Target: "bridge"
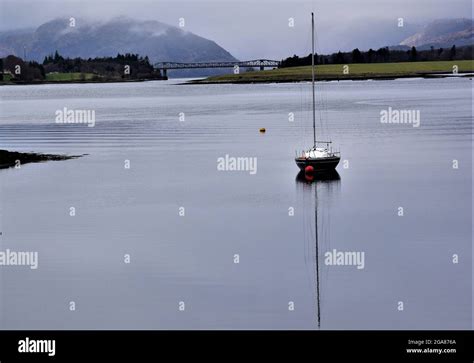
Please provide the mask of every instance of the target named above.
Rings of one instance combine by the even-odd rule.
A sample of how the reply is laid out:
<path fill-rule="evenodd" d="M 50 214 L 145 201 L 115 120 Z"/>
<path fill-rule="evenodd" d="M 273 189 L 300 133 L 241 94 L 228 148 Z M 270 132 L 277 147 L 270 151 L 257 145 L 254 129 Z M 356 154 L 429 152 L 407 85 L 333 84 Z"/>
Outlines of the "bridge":
<path fill-rule="evenodd" d="M 167 70 L 172 69 L 185 69 L 208 68 L 232 68 L 236 69 L 243 68 L 258 68 L 263 71 L 266 68 L 272 68 L 279 67 L 281 62 L 279 61 L 264 59 L 257 59 L 259 60 L 242 61 L 238 61 L 212 62 L 197 62 L 189 63 L 167 62 L 160 62 L 155 64 L 154 67 L 162 72 L 162 76 L 167 77 Z"/>

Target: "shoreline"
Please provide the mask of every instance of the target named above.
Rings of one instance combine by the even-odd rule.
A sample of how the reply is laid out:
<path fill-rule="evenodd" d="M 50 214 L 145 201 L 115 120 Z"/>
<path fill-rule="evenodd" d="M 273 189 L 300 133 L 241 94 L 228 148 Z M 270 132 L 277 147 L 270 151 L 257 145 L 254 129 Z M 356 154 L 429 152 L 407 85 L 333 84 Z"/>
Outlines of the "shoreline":
<path fill-rule="evenodd" d="M 75 159 L 81 157 L 85 155 L 66 155 L 50 154 L 32 153 L 34 152 L 27 153 L 19 152 L 4 150 L 0 149 L 0 169 L 6 169 L 14 167 L 18 165 L 20 166 L 29 163 L 34 163 L 50 161 L 57 161 Z"/>
<path fill-rule="evenodd" d="M 71 81 L 47 81 L 25 82 L 4 82 L 0 81 L 0 86 L 30 86 L 46 84 L 78 84 L 101 83 L 136 83 L 140 82 L 159 81 L 166 81 L 166 79 L 136 79 L 131 80 L 127 80 L 123 81 L 121 80 L 99 81 L 75 81 L 77 80 Z"/>
<path fill-rule="evenodd" d="M 338 81 L 349 80 L 353 81 L 370 80 L 390 80 L 402 78 L 421 78 L 472 77 L 474 72 L 474 60 L 462 60 L 458 61 L 445 61 L 373 63 L 330 64 L 316 65 L 315 81 Z M 271 70 L 252 71 L 208 77 L 209 78 L 188 82 L 192 84 L 261 83 L 309 82 L 312 78 L 312 70 L 311 65 L 304 66 L 276 68 Z"/>
<path fill-rule="evenodd" d="M 45 81 L 47 80 L 42 81 L 20 82 L 0 81 L 0 86 L 23 85 L 32 85 L 55 84 L 76 84 L 111 83 L 135 83 L 139 82 L 158 81 L 165 81 L 169 79 L 134 79 L 132 80 L 76 80 L 54 81 Z"/>
<path fill-rule="evenodd" d="M 334 77 L 316 77 L 315 81 L 331 82 L 336 81 L 344 81 L 391 80 L 409 78 L 424 78 L 428 79 L 437 78 L 470 78 L 474 77 L 474 73 L 470 72 L 461 72 L 456 75 L 447 75 L 445 71 L 440 73 L 415 74 L 392 76 L 387 75 L 373 76 Z M 192 79 L 186 82 L 177 84 L 179 85 L 234 84 L 251 84 L 280 83 L 289 83 L 310 82 L 311 78 L 304 77 L 298 78 L 281 79 L 276 77 L 273 79 L 228 79 L 224 80 Z M 139 79 L 135 80 L 121 80 L 99 81 L 81 81 L 77 80 L 69 81 L 46 81 L 24 82 L 4 82 L 0 81 L 0 86 L 14 86 L 37 85 L 60 84 L 95 84 L 118 83 L 135 83 L 155 81 L 165 81 L 170 79 Z"/>
<path fill-rule="evenodd" d="M 379 81 L 412 78 L 423 78 L 427 79 L 440 78 L 470 78 L 474 77 L 474 73 L 470 72 L 459 72 L 458 75 L 449 75 L 444 72 L 438 73 L 415 74 L 399 75 L 379 75 L 363 76 L 341 77 L 325 77 L 323 76 L 315 78 L 315 81 L 323 82 L 346 81 L 365 81 L 370 80 Z M 242 79 L 236 79 L 214 80 L 210 79 L 196 80 L 192 80 L 181 84 L 195 85 L 204 84 L 251 84 L 288 83 L 311 82 L 311 78 L 305 77 L 286 78 L 284 79 L 277 77 L 272 77 L 259 79 L 258 78 Z"/>

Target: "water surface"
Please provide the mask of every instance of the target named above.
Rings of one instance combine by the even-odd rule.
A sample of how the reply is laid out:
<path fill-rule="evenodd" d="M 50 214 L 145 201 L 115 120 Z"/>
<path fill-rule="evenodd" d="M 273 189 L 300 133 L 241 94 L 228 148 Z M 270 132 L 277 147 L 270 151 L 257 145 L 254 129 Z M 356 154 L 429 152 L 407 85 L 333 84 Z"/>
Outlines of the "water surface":
<path fill-rule="evenodd" d="M 409 79 L 392 81 L 318 83 L 318 138 L 331 137 L 343 153 L 338 178 L 310 183 L 296 179 L 295 151 L 311 145 L 310 85 L 304 84 L 216 85 L 176 85 L 181 81 L 112 84 L 1 86 L 0 145 L 2 149 L 88 156 L 73 160 L 35 164 L 0 171 L 1 195 L 0 246 L 2 250 L 38 251 L 40 260 L 37 271 L 22 267 L 0 267 L 1 298 L 0 328 L 14 329 L 318 329 L 318 297 L 321 329 L 471 329 L 472 305 L 472 82 L 468 79 Z M 55 111 L 62 108 L 96 110 L 96 126 L 54 124 Z M 420 110 L 422 126 L 381 124 L 380 111 L 387 108 Z M 333 250 L 365 252 L 365 267 L 359 270 L 353 266 L 326 266 L 323 253 Z M 227 156 L 258 158 L 258 173 L 217 171 L 217 158 Z M 319 250 L 319 296 L 316 284 L 316 218 Z M 124 254 L 131 254 L 131 264 L 124 264 Z M 76 312 L 69 311 L 69 302 L 76 302 Z M 179 301 L 185 302 L 185 311 L 178 311 Z M 69 216 L 70 207 L 76 208 L 76 217 Z M 124 169 L 124 160 L 130 160 L 131 169 Z M 458 160 L 459 169 L 452 169 L 453 159 Z M 179 207 L 185 207 L 185 216 L 179 216 Z M 453 254 L 459 255 L 459 263 L 453 264 Z M 398 311 L 398 302 L 404 302 L 404 311 Z M 264 135 L 257 131 L 263 126 L 268 130 Z M 398 216 L 398 208 L 403 207 L 404 217 Z"/>

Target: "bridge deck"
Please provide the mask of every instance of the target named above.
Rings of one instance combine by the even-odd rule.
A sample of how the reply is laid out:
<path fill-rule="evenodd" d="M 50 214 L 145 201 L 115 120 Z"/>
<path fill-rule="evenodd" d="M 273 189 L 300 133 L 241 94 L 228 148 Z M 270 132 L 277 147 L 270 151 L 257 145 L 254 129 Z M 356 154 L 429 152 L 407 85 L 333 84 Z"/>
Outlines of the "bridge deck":
<path fill-rule="evenodd" d="M 181 69 L 204 68 L 232 68 L 236 66 L 241 67 L 258 67 L 262 68 L 279 67 L 281 62 L 279 61 L 263 59 L 258 60 L 245 61 L 225 62 L 195 62 L 189 63 L 167 62 L 161 62 L 154 64 L 155 68 L 164 69 Z"/>

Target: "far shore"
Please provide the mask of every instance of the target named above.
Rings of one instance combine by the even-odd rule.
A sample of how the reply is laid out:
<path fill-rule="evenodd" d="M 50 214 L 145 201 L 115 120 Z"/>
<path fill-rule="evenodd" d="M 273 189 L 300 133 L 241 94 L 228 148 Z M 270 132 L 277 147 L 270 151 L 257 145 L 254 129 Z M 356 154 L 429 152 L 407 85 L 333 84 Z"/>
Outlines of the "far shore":
<path fill-rule="evenodd" d="M 378 76 L 338 77 L 315 77 L 315 81 L 331 82 L 336 81 L 356 81 L 379 80 L 391 80 L 407 78 L 471 78 L 474 76 L 474 72 L 459 73 L 457 76 L 449 75 L 444 72 L 440 72 L 439 74 L 435 73 L 425 74 L 416 74 L 393 76 L 386 76 L 382 75 Z M 263 79 L 259 78 L 253 79 L 243 79 L 221 80 L 201 79 L 203 80 L 192 80 L 182 84 L 193 84 L 197 85 L 202 84 L 240 84 L 287 83 L 307 82 L 311 82 L 311 78 L 302 78 L 296 77 L 292 79 L 277 79 L 279 78 L 271 79 Z"/>
<path fill-rule="evenodd" d="M 14 82 L 8 81 L 0 81 L 0 86 L 11 85 L 31 85 L 54 84 L 91 84 L 97 83 L 95 84 L 110 83 L 133 83 L 138 82 L 155 81 L 155 79 L 128 79 L 124 80 L 114 79 L 109 80 L 72 80 L 50 81 L 46 80 L 42 81 L 41 80 L 28 82 L 18 81 Z"/>
<path fill-rule="evenodd" d="M 389 80 L 401 78 L 431 78 L 454 77 L 472 77 L 474 70 L 474 61 L 470 60 L 464 60 L 460 61 L 411 62 L 389 63 L 380 63 L 321 65 L 315 67 L 316 73 L 315 78 L 317 81 L 368 80 Z M 311 71 L 311 66 L 304 66 L 302 67 L 292 67 L 261 71 L 242 72 L 238 74 L 231 74 L 209 77 L 205 79 L 195 80 L 189 82 L 186 84 L 224 84 L 228 83 L 237 84 L 264 83 L 305 82 L 312 80 Z"/>
<path fill-rule="evenodd" d="M 380 63 L 315 65 L 316 72 L 315 77 L 316 81 L 340 81 L 347 80 L 354 81 L 377 80 L 389 80 L 405 78 L 434 78 L 457 77 L 472 77 L 474 73 L 474 60 L 460 60 L 455 61 L 410 62 L 390 63 Z M 198 79 L 193 79 L 180 84 L 241 84 L 264 83 L 282 83 L 305 82 L 311 81 L 311 66 L 299 66 L 260 71 L 242 71 L 237 74 L 232 73 Z M 72 73 L 63 73 L 50 76 L 50 79 L 29 81 L 0 81 L 0 85 L 30 85 L 53 84 L 85 84 L 118 83 L 157 81 L 167 79 L 145 79 L 139 78 L 135 79 L 105 78 L 99 79 L 92 77 L 88 74 Z"/>

